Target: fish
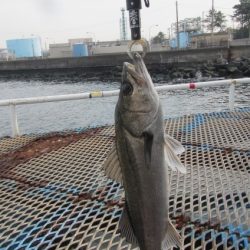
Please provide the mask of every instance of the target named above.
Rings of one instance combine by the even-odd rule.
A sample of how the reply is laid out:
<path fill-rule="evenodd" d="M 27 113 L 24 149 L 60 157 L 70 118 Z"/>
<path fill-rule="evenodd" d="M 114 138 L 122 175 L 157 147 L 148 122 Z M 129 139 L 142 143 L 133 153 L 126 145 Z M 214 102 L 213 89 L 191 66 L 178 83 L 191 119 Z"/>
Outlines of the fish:
<path fill-rule="evenodd" d="M 123 63 L 122 79 L 118 101 L 115 110 L 115 129 L 116 137 L 115 142 L 103 165 L 105 173 L 109 178 L 118 182 L 123 186 L 125 193 L 125 205 L 119 223 L 119 229 L 121 237 L 126 238 L 126 241 L 134 246 L 138 246 L 142 250 L 165 250 L 174 246 L 181 247 L 181 239 L 179 234 L 169 219 L 168 208 L 169 182 L 169 169 L 186 173 L 186 169 L 181 162 L 178 155 L 186 151 L 180 142 L 166 134 L 161 103 L 149 73 L 141 56 L 138 52 L 133 54 L 133 64 L 126 62 Z"/>

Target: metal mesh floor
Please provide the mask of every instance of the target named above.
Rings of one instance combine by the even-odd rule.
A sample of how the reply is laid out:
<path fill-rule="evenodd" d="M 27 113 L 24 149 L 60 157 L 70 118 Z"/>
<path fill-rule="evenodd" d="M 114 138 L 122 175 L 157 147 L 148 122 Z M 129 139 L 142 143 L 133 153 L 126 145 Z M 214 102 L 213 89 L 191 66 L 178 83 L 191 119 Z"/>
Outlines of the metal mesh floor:
<path fill-rule="evenodd" d="M 87 135 L 68 145 L 49 152 L 42 153 L 34 158 L 22 159 L 22 163 L 5 166 L 4 158 L 8 152 L 21 151 L 25 143 L 27 151 L 35 136 L 24 136 L 13 139 L 9 138 L 0 139 L 0 250 L 30 249 L 39 250 L 46 249 L 50 250 L 55 249 L 133 249 L 124 239 L 119 238 L 118 223 L 124 204 L 124 192 L 121 186 L 105 177 L 101 167 L 114 141 L 114 126 L 95 129 L 82 133 Z M 250 249 L 250 109 L 242 109 L 235 112 L 227 112 L 193 115 L 166 120 L 166 129 L 169 134 L 182 142 L 186 149 L 181 159 L 187 167 L 188 173 L 185 175 L 174 172 L 170 174 L 171 189 L 169 202 L 170 206 L 170 217 L 182 236 L 182 249 L 236 249 Z"/>

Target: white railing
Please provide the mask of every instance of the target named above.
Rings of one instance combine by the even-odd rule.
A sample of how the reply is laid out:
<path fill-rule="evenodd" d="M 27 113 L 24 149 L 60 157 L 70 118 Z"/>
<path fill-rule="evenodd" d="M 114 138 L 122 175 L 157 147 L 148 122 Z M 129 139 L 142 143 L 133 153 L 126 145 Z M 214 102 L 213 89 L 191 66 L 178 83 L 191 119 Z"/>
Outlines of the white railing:
<path fill-rule="evenodd" d="M 10 106 L 10 115 L 12 130 L 12 136 L 14 137 L 20 135 L 16 112 L 16 105 L 24 105 L 31 104 L 52 102 L 77 100 L 84 99 L 102 97 L 108 97 L 115 96 L 119 95 L 119 90 L 114 90 L 112 91 L 98 91 L 86 93 L 74 94 L 62 95 L 52 96 L 34 97 L 30 98 L 10 99 L 0 101 L 0 106 Z M 235 96 L 235 84 L 243 84 L 250 83 L 250 78 L 241 78 L 243 79 L 238 79 L 224 80 L 204 82 L 191 83 L 187 83 L 171 85 L 164 85 L 155 87 L 158 92 L 164 91 L 175 90 L 180 90 L 191 89 L 191 90 L 199 88 L 208 87 L 216 87 L 225 85 L 229 85 L 229 108 L 232 112 L 234 108 Z"/>

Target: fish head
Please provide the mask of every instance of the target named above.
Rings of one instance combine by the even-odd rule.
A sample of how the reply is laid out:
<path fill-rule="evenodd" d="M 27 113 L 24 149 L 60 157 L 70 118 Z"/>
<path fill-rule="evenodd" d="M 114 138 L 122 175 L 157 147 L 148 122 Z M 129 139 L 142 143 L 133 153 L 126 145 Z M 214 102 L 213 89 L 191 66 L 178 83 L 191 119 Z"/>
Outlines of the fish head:
<path fill-rule="evenodd" d="M 121 87 L 120 92 L 118 104 L 120 112 L 120 115 L 127 130 L 139 136 L 148 125 L 153 121 L 158 110 L 159 104 L 159 97 L 154 87 L 154 85 L 145 65 L 143 60 L 139 54 L 134 54 L 134 64 L 129 63 L 125 62 L 123 66 L 122 79 Z"/>

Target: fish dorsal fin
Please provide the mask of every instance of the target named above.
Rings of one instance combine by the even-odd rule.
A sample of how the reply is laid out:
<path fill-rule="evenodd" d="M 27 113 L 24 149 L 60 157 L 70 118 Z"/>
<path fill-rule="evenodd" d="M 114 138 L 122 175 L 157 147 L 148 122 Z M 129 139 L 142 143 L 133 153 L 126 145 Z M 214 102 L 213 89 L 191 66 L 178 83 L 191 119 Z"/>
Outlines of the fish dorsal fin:
<path fill-rule="evenodd" d="M 181 250 L 181 238 L 179 234 L 169 219 L 168 218 L 166 229 L 166 234 L 164 239 L 162 243 L 161 250 L 167 250 L 171 248 L 172 247 L 179 247 Z"/>
<path fill-rule="evenodd" d="M 104 169 L 106 175 L 113 180 L 114 180 L 122 184 L 122 174 L 121 170 L 120 163 L 118 156 L 116 145 L 117 144 L 114 144 L 106 160 L 103 165 Z"/>
<path fill-rule="evenodd" d="M 126 241 L 131 244 L 135 246 L 139 245 L 138 244 L 138 242 L 134 233 L 133 228 L 131 224 L 128 209 L 126 204 L 125 204 L 120 221 L 119 222 L 119 228 L 121 236 L 121 237 L 126 238 Z"/>
<path fill-rule="evenodd" d="M 166 165 L 175 171 L 177 170 L 182 173 L 186 173 L 186 169 L 183 165 L 180 160 L 177 156 L 177 154 L 179 154 L 185 151 L 184 147 L 182 146 L 180 142 L 179 142 L 173 138 L 167 135 L 165 135 L 165 143 L 164 147 L 165 159 Z"/>

